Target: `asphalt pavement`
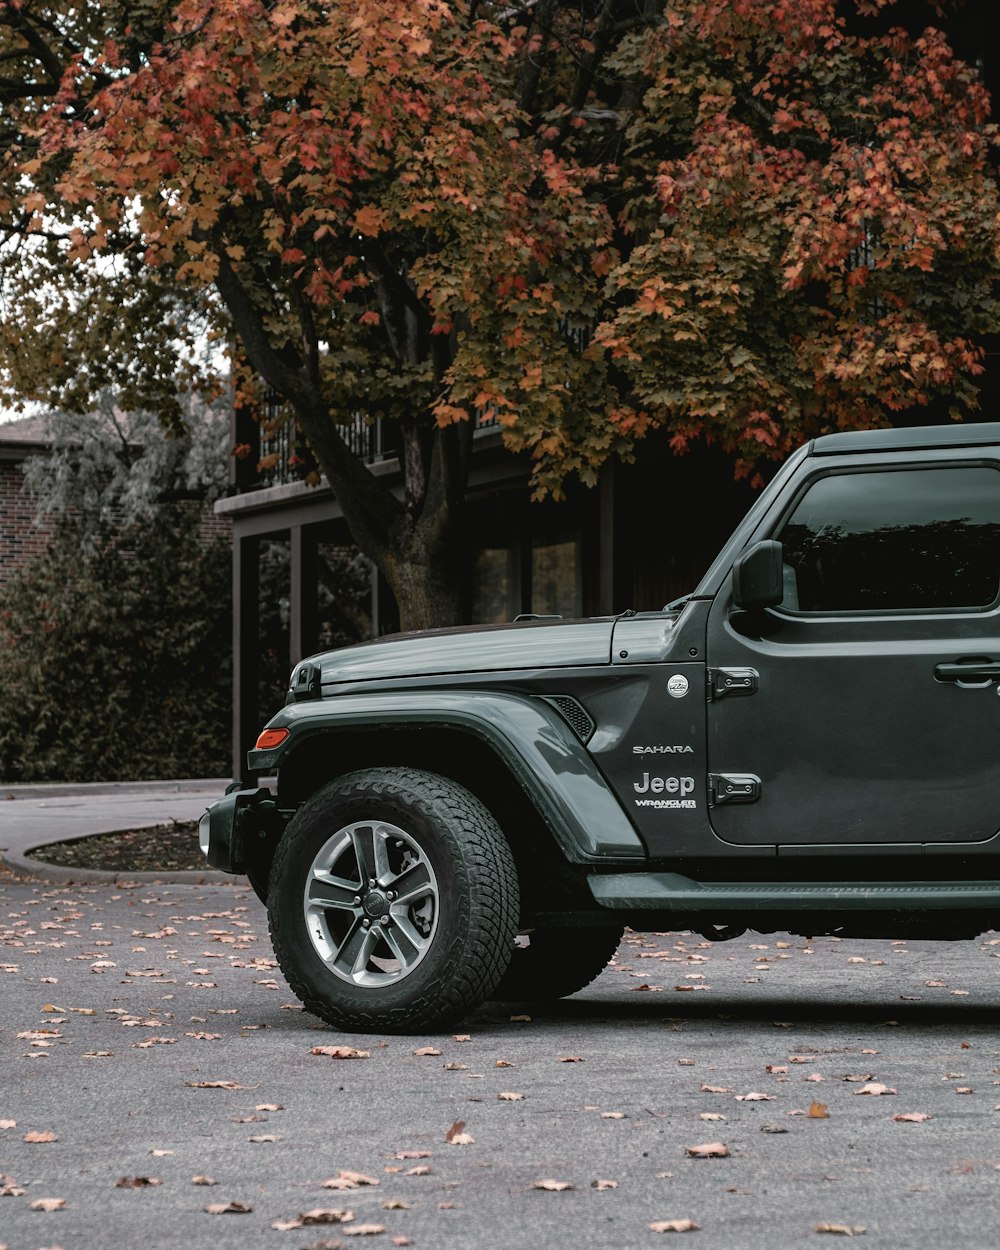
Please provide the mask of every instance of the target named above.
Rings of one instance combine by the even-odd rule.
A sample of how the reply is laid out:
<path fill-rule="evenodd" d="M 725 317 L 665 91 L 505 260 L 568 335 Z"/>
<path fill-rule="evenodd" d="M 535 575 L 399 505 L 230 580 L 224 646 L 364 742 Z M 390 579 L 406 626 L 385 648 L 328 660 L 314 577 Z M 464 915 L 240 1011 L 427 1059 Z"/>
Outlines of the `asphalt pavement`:
<path fill-rule="evenodd" d="M 301 1010 L 274 963 L 262 904 L 240 878 L 178 874 L 177 882 L 117 880 L 23 862 L 27 851 L 49 841 L 197 817 L 227 783 L 212 780 L 139 785 L 0 789 L 0 858 L 45 879 L 21 880 L 0 872 L 0 1250 L 345 1250 L 357 1242 L 432 1250 L 647 1250 L 686 1230 L 704 1250 L 784 1250 L 849 1235 L 888 1250 L 996 1250 L 1000 1234 L 1000 935 L 962 943 L 846 941 L 752 934 L 718 945 L 691 933 L 627 935 L 612 966 L 581 995 L 545 1005 L 489 1004 L 453 1030 L 411 1037 L 341 1034 Z"/>
<path fill-rule="evenodd" d="M 43 845 L 108 832 L 114 832 L 198 819 L 209 804 L 224 793 L 229 779 L 194 779 L 146 782 L 0 786 L 0 862 L 19 873 L 28 873 L 55 881 L 107 879 L 111 874 L 46 865 L 27 858 L 31 850 Z M 206 870 L 204 874 L 132 874 L 132 880 L 220 881 L 223 875 Z"/>
<path fill-rule="evenodd" d="M 0 1241 L 9 1250 L 332 1250 L 365 1244 L 435 1250 L 650 1250 L 687 1228 L 702 1250 L 784 1250 L 850 1235 L 887 1250 L 991 1250 L 1000 1242 L 999 937 L 965 943 L 853 942 L 768 935 L 711 945 L 694 934 L 627 935 L 615 963 L 583 994 L 545 1007 L 491 1004 L 451 1031 L 409 1037 L 337 1034 L 300 1009 L 273 963 L 263 909 L 246 885 L 65 885 L 6 880 L 0 883 Z"/>

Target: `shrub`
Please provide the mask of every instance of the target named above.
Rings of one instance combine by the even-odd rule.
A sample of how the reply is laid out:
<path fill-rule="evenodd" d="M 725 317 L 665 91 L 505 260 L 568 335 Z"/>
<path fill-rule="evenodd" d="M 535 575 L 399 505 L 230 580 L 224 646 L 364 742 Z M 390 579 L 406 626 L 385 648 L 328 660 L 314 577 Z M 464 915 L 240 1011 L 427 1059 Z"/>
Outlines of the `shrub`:
<path fill-rule="evenodd" d="M 118 532 L 105 523 L 94 540 L 92 525 L 72 516 L 61 517 L 48 552 L 23 568 L 0 593 L 0 776 L 6 782 L 127 780 L 228 775 L 230 770 L 231 648 L 230 557 L 228 542 L 203 540 L 199 533 L 199 506 L 161 507 L 154 520 L 134 522 Z M 87 541 L 82 543 L 82 525 L 89 525 Z"/>

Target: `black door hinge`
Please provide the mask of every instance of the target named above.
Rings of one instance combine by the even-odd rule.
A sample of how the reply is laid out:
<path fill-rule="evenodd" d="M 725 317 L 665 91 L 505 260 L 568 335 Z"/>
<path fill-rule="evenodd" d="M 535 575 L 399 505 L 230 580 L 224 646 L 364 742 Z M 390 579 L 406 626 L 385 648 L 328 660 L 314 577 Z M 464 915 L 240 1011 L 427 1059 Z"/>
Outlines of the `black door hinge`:
<path fill-rule="evenodd" d="M 759 674 L 754 668 L 710 668 L 707 673 L 708 691 L 708 701 L 715 701 L 728 696 L 754 695 L 759 689 Z"/>
<path fill-rule="evenodd" d="M 709 806 L 739 803 L 750 803 L 758 801 L 761 795 L 761 780 L 754 774 L 721 774 L 709 773 L 708 778 Z"/>

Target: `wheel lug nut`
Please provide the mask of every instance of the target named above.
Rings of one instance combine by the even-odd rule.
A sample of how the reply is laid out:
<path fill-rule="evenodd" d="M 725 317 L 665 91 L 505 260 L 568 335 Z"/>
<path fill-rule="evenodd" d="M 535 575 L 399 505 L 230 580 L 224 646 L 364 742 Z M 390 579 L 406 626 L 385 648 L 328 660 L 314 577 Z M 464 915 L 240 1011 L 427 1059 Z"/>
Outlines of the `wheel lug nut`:
<path fill-rule="evenodd" d="M 386 895 L 387 899 L 390 901 L 394 900 L 396 897 L 395 893 L 389 890 Z"/>
<path fill-rule="evenodd" d="M 377 884 L 377 882 L 375 878 L 369 880 L 369 888 L 374 888 Z"/>
<path fill-rule="evenodd" d="M 364 928 L 367 929 L 370 927 L 370 920 L 366 918 L 362 923 Z"/>
<path fill-rule="evenodd" d="M 388 925 L 390 919 L 388 915 L 383 915 L 380 920 L 380 923 L 384 926 Z"/>
<path fill-rule="evenodd" d="M 353 904 L 355 905 L 359 905 L 361 901 L 360 896 L 355 896 L 353 900 Z"/>

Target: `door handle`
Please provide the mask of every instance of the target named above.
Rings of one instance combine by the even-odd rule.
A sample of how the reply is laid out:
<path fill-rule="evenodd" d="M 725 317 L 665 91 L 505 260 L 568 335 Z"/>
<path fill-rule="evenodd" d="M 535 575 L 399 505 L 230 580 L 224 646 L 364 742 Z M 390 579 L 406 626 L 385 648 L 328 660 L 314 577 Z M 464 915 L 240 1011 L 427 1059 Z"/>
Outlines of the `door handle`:
<path fill-rule="evenodd" d="M 988 686 L 1000 679 L 1000 662 L 983 659 L 976 659 L 965 662 L 942 663 L 935 666 L 934 675 L 937 680 L 944 682 L 952 682 L 963 687 L 976 688 Z"/>

